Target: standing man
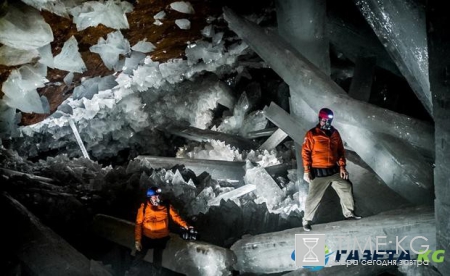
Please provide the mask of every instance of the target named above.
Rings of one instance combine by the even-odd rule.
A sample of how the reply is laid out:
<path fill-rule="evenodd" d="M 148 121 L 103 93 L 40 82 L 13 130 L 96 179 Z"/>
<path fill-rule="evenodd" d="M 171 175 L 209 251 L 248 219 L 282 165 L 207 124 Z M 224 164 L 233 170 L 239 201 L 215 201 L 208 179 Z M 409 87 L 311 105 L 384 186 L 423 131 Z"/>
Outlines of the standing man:
<path fill-rule="evenodd" d="M 303 219 L 303 227 L 305 231 L 311 231 L 311 223 L 317 210 L 321 200 L 330 183 L 339 196 L 343 214 L 346 219 L 362 219 L 354 214 L 354 202 L 352 192 L 352 186 L 348 180 L 349 175 L 345 167 L 346 165 L 345 152 L 342 140 L 339 133 L 331 124 L 333 117 L 333 112 L 327 108 L 322 108 L 319 113 L 319 121 L 318 125 L 307 132 L 302 147 L 302 155 L 304 170 L 304 180 L 309 183 L 309 192 L 306 200 L 305 209 L 305 213 Z"/>

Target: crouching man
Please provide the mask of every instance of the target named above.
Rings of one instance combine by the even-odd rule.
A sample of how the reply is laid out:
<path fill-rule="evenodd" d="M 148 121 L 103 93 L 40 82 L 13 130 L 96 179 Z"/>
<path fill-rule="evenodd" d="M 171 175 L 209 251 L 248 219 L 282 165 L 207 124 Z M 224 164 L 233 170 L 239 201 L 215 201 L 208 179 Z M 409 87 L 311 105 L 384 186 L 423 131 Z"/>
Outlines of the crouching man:
<path fill-rule="evenodd" d="M 141 205 L 137 212 L 135 227 L 135 247 L 137 251 L 135 259 L 130 270 L 132 273 L 142 262 L 149 249 L 153 249 L 153 264 L 157 267 L 161 267 L 162 261 L 162 254 L 170 237 L 169 225 L 171 221 L 186 229 L 194 230 L 179 215 L 171 205 L 166 202 L 161 202 L 161 189 L 154 187 L 148 189 L 146 202 L 141 204 Z"/>

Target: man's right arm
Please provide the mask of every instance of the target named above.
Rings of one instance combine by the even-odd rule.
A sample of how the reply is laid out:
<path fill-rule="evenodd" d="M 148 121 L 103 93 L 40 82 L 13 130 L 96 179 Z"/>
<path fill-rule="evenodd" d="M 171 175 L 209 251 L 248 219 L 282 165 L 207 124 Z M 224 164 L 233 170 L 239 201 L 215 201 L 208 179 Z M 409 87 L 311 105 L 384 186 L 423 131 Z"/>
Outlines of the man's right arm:
<path fill-rule="evenodd" d="M 308 182 L 309 183 L 311 179 L 311 171 L 310 173 L 312 163 L 312 159 L 311 155 L 312 151 L 312 135 L 310 131 L 308 131 L 305 136 L 304 141 L 302 145 L 302 152 L 301 152 L 304 170 L 304 180 Z"/>
<path fill-rule="evenodd" d="M 142 248 L 141 242 L 142 234 L 142 225 L 144 217 L 143 211 L 144 207 L 144 204 L 141 204 L 140 208 L 138 209 L 136 218 L 135 227 L 135 246 L 138 251 L 140 251 Z"/>

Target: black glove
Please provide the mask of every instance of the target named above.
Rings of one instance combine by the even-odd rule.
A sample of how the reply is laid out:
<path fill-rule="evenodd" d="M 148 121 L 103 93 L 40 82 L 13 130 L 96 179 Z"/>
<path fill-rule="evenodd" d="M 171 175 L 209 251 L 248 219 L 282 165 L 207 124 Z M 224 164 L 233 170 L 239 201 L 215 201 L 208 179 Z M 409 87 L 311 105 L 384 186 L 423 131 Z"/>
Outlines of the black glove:
<path fill-rule="evenodd" d="M 180 235 L 182 239 L 187 240 L 196 240 L 198 232 L 193 228 L 195 227 L 190 226 L 188 229 L 184 228 L 183 227 Z"/>

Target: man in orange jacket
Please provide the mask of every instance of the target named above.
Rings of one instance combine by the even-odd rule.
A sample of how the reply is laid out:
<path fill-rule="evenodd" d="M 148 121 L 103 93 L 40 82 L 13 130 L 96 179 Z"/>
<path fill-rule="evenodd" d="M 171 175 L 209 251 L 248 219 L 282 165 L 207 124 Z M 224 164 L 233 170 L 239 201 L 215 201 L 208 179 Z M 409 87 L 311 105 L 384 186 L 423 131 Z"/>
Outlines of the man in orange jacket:
<path fill-rule="evenodd" d="M 349 181 L 349 175 L 345 167 L 346 165 L 345 152 L 342 140 L 339 133 L 331 124 L 334 114 L 329 108 L 322 108 L 319 113 L 319 121 L 318 125 L 307 132 L 302 147 L 302 155 L 304 170 L 304 180 L 309 183 L 309 191 L 305 205 L 305 213 L 303 219 L 303 227 L 305 231 L 311 231 L 311 223 L 317 210 L 321 200 L 330 183 L 340 198 L 342 210 L 344 217 L 348 219 L 362 219 L 354 214 L 354 202 L 352 192 L 352 187 Z"/>
<path fill-rule="evenodd" d="M 171 205 L 162 204 L 160 196 L 161 189 L 154 187 L 147 190 L 147 203 L 142 203 L 137 213 L 135 228 L 135 247 L 138 252 L 136 258 L 143 259 L 149 249 L 154 249 L 153 256 L 153 263 L 159 266 L 162 260 L 162 252 L 170 238 L 169 223 L 170 219 L 180 226 L 186 229 L 192 228 L 181 218 Z"/>

